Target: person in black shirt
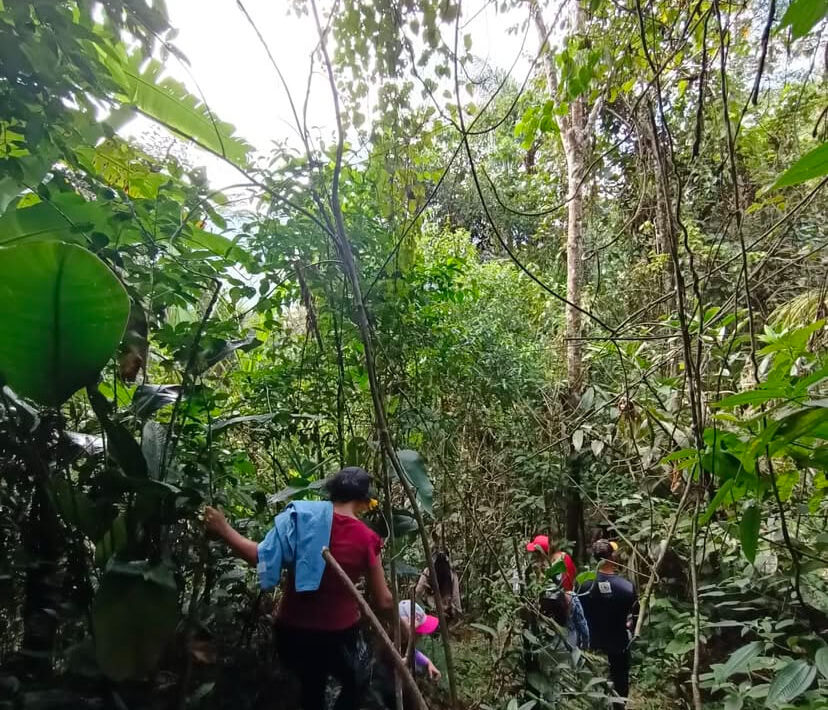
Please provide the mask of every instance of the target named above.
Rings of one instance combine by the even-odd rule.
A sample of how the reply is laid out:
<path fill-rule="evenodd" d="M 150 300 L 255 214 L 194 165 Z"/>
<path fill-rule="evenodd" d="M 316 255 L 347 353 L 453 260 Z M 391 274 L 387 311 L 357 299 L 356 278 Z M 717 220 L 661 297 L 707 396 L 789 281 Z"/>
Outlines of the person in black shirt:
<path fill-rule="evenodd" d="M 589 627 L 592 648 L 606 654 L 609 662 L 610 679 L 620 699 L 614 700 L 614 704 L 623 708 L 629 692 L 630 640 L 628 629 L 633 626 L 638 607 L 637 593 L 633 584 L 616 573 L 617 565 L 615 558 L 617 545 L 602 538 L 593 544 L 592 551 L 598 563 L 596 578 L 583 584 L 578 592 Z"/>

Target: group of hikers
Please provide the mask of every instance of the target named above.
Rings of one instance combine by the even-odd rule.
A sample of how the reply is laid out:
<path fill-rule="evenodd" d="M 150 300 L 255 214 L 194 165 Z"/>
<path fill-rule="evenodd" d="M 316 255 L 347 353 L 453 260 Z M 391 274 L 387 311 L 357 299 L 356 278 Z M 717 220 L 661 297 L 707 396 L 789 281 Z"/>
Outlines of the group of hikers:
<path fill-rule="evenodd" d="M 603 538 L 597 539 L 592 545 L 591 552 L 597 567 L 592 575 L 580 585 L 576 585 L 577 569 L 570 555 L 555 548 L 554 542 L 544 535 L 538 535 L 526 545 L 526 550 L 534 554 L 533 566 L 541 580 L 541 591 L 538 606 L 541 614 L 552 618 L 565 632 L 568 645 L 573 649 L 590 649 L 606 655 L 614 692 L 613 705 L 623 707 L 629 691 L 630 649 L 638 606 L 637 594 L 634 585 L 618 573 L 618 543 Z M 546 572 L 556 569 L 561 570 L 551 575 Z"/>
<path fill-rule="evenodd" d="M 376 615 L 389 623 L 397 611 L 404 654 L 413 620 L 415 638 L 433 633 L 439 627 L 438 617 L 426 613 L 420 604 L 406 598 L 395 607 L 381 561 L 382 538 L 359 518 L 376 506 L 370 474 L 360 468 L 348 466 L 326 480 L 327 501 L 295 501 L 274 519 L 274 526 L 259 544 L 232 528 L 220 510 L 207 506 L 204 516 L 207 530 L 225 542 L 235 555 L 257 569 L 260 586 L 268 590 L 282 583 L 282 594 L 274 620 L 275 643 L 281 662 L 298 679 L 302 710 L 324 710 L 329 679 L 336 679 L 340 689 L 334 704 L 335 710 L 355 710 L 362 706 L 371 680 L 362 670 L 366 653 L 359 599 L 323 556 L 324 549 L 353 583 L 361 583 Z M 634 585 L 617 574 L 616 543 L 602 539 L 595 542 L 592 551 L 598 565 L 595 577 L 576 588 L 576 568 L 570 556 L 556 548 L 547 536 L 539 535 L 525 546 L 533 561 L 527 568 L 535 571 L 543 586 L 536 610 L 556 622 L 571 647 L 594 649 L 607 655 L 616 700 L 622 707 L 629 688 L 629 633 L 636 604 Z M 432 608 L 439 594 L 447 620 L 461 615 L 459 579 L 444 551 L 434 555 L 435 581 L 427 569 L 420 577 L 414 594 Z M 440 671 L 422 651 L 414 649 L 413 666 L 434 680 L 440 680 Z M 380 695 L 383 706 L 394 708 L 395 698 L 392 664 L 385 664 L 387 678 Z"/>

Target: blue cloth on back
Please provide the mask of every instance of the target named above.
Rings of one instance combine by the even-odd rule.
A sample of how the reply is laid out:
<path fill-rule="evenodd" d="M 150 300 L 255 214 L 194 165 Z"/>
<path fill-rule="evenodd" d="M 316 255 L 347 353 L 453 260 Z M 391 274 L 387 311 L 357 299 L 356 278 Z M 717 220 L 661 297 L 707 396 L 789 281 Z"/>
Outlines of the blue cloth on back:
<path fill-rule="evenodd" d="M 319 587 L 325 567 L 322 549 L 329 546 L 333 514 L 333 504 L 326 501 L 295 501 L 274 519 L 274 525 L 258 547 L 258 574 L 260 587 L 265 590 L 279 585 L 282 567 L 293 567 L 295 576 L 295 588 L 297 592 L 314 591 Z"/>

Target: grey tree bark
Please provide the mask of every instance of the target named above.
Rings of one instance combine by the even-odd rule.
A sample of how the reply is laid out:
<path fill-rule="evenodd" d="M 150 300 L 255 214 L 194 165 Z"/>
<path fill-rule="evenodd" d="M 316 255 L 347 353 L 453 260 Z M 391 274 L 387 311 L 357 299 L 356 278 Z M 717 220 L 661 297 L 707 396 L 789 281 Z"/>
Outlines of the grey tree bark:
<path fill-rule="evenodd" d="M 566 165 L 567 207 L 566 255 L 567 263 L 567 304 L 565 308 L 566 368 L 567 369 L 568 407 L 573 410 L 578 405 L 583 389 L 584 374 L 583 369 L 582 314 L 578 309 L 583 301 L 584 188 L 585 169 L 589 147 L 587 128 L 594 117 L 588 114 L 585 96 L 581 95 L 569 101 L 568 113 L 557 117 Z M 568 491 L 567 500 L 567 538 L 576 542 L 576 558 L 582 559 L 585 545 L 582 533 L 583 506 L 577 484 L 581 481 L 577 457 L 572 457 L 570 472 L 573 482 Z M 554 53 L 548 44 L 550 33 L 537 0 L 530 0 L 530 10 L 541 45 L 548 46 L 543 53 L 544 68 L 549 94 L 553 100 L 560 99 Z M 582 34 L 587 22 L 581 0 L 569 0 L 569 36 Z M 593 107 L 597 113 L 600 107 L 597 103 Z"/>

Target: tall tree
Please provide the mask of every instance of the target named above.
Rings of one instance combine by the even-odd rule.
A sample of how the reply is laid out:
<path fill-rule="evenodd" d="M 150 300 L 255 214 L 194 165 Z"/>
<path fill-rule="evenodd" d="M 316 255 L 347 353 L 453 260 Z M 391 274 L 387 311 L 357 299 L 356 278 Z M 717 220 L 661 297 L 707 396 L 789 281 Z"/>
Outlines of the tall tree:
<path fill-rule="evenodd" d="M 566 295 L 565 326 L 567 387 L 567 406 L 571 411 L 578 405 L 583 389 L 583 349 L 582 338 L 583 294 L 584 195 L 585 171 L 590 144 L 588 133 L 600 110 L 601 102 L 600 97 L 588 108 L 584 86 L 577 93 L 570 91 L 564 98 L 558 78 L 555 54 L 549 42 L 552 28 L 548 27 L 537 0 L 530 0 L 530 10 L 541 46 L 547 86 L 551 99 L 556 103 L 567 102 L 567 110 L 554 112 L 560 134 L 566 165 L 567 230 L 566 238 L 567 288 Z M 573 456 L 570 471 L 572 479 L 569 488 L 567 506 L 567 538 L 576 541 L 576 551 L 581 557 L 584 545 L 582 528 L 583 506 L 578 486 L 579 480 L 577 457 Z M 568 39 L 575 42 L 586 30 L 586 16 L 580 0 L 567 0 L 569 7 Z"/>

